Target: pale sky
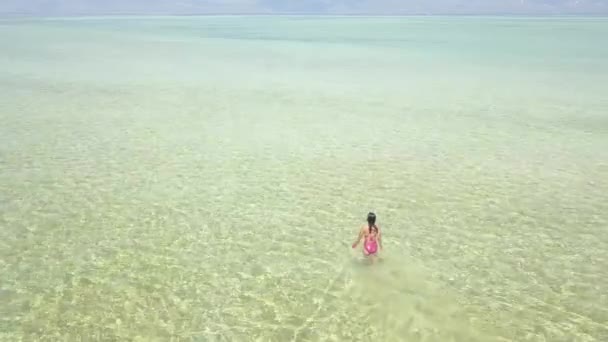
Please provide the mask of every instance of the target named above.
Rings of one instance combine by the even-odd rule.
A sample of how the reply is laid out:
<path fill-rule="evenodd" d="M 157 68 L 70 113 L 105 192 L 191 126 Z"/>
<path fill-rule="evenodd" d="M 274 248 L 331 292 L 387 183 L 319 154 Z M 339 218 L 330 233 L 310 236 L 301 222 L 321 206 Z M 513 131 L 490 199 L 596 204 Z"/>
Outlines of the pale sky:
<path fill-rule="evenodd" d="M 587 14 L 604 15 L 608 14 L 608 0 L 0 0 L 0 15 L 73 15 L 134 14 L 208 14 L 221 13 L 230 14 L 253 13 L 266 14 L 281 13 L 322 14 Z"/>

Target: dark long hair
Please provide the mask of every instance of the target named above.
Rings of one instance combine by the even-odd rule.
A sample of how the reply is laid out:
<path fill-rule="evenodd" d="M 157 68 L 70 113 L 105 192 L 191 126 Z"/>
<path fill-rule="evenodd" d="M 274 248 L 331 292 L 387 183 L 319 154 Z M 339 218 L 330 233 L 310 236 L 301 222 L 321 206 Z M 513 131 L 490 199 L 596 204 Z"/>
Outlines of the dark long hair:
<path fill-rule="evenodd" d="M 373 228 L 377 233 L 378 229 L 377 226 L 375 224 L 376 220 L 376 216 L 373 212 L 369 212 L 371 213 L 368 213 L 367 220 L 369 229 L 369 233 L 371 234 Z"/>

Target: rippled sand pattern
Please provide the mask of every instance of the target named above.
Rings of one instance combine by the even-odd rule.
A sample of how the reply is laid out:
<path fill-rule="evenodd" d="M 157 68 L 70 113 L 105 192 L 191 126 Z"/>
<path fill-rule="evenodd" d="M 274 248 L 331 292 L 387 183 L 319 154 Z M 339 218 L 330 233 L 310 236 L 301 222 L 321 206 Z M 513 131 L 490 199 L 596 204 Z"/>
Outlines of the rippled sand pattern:
<path fill-rule="evenodd" d="M 0 21 L 0 272 L 0 340 L 281 341 L 608 341 L 608 113 L 608 46 L 601 43 L 608 32 L 606 19 L 390 18 L 212 17 Z M 350 245 L 368 210 L 376 210 L 386 239 L 381 262 L 370 267 Z"/>

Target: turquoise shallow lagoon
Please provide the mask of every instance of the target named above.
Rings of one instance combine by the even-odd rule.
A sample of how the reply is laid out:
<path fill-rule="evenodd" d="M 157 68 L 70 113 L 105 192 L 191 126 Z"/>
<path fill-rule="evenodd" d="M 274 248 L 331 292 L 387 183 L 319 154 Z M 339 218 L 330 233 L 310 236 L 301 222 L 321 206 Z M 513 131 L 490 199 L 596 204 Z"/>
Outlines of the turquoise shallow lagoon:
<path fill-rule="evenodd" d="M 129 17 L 0 20 L 0 341 L 88 341 L 528 341 L 608 341 L 608 18 L 274 17 Z M 369 210 L 377 212 L 386 240 L 381 262 L 370 268 L 350 246 Z"/>

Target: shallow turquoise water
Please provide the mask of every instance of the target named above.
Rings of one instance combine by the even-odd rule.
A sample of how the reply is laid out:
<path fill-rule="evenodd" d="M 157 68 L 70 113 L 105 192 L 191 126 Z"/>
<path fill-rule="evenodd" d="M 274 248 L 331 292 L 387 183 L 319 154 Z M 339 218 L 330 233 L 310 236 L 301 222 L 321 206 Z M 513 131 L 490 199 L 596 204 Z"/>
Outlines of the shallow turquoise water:
<path fill-rule="evenodd" d="M 161 17 L 157 18 L 90 18 L 0 21 L 0 340 L 77 340 L 316 341 L 335 340 L 424 341 L 608 341 L 608 99 L 605 95 L 608 82 L 608 20 L 601 18 L 477 18 Z M 369 209 L 377 212 L 386 240 L 381 263 L 369 268 L 349 246 Z"/>

